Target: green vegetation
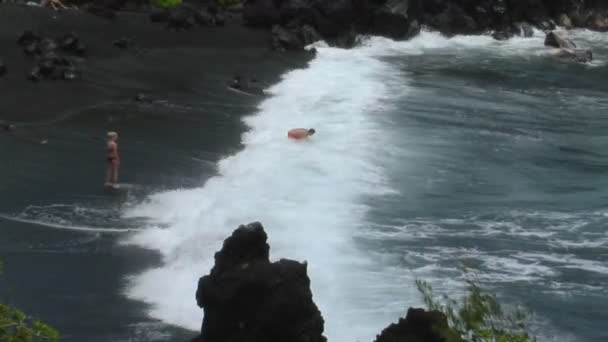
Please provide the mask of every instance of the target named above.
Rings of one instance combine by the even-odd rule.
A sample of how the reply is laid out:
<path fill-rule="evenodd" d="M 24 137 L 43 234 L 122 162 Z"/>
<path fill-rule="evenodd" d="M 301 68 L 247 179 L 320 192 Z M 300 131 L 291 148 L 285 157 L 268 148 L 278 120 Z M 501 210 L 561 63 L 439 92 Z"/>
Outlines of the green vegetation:
<path fill-rule="evenodd" d="M 0 303 L 0 342 L 56 342 L 60 340 L 60 336 L 58 332 L 46 324 L 28 318 L 23 312 Z M 0 261 L 0 275 L 2 270 L 2 264 Z"/>
<path fill-rule="evenodd" d="M 174 8 L 182 4 L 182 0 L 152 0 L 152 4 L 155 6 L 162 8 L 169 9 Z"/>
<path fill-rule="evenodd" d="M 472 282 L 468 282 L 467 294 L 463 298 L 461 303 L 444 295 L 444 304 L 437 301 L 430 284 L 424 281 L 416 280 L 416 285 L 423 296 L 427 309 L 441 312 L 446 316 L 451 329 L 465 340 L 471 342 L 532 342 L 536 339 L 528 334 L 528 314 L 519 308 L 509 311 L 504 309 L 498 302 L 496 296 L 485 291 Z"/>

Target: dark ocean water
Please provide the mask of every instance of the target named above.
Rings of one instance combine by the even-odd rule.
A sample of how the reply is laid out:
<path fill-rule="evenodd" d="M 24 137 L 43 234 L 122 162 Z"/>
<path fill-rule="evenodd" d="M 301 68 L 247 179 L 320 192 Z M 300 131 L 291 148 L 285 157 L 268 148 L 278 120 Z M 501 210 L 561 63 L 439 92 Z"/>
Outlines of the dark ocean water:
<path fill-rule="evenodd" d="M 212 266 L 214 252 L 237 225 L 260 219 L 268 231 L 273 256 L 308 260 L 314 295 L 325 317 L 327 334 L 331 341 L 370 341 L 382 328 L 405 313 L 408 306 L 423 304 L 413 285 L 416 278 L 429 280 L 439 292 L 459 296 L 467 279 L 474 278 L 493 291 L 506 303 L 523 305 L 533 313 L 532 326 L 540 341 L 602 341 L 608 339 L 603 324 L 608 318 L 608 231 L 608 182 L 605 178 L 608 162 L 607 114 L 608 35 L 575 31 L 575 41 L 594 48 L 597 60 L 589 65 L 565 64 L 554 59 L 542 45 L 542 37 L 496 42 L 487 37 L 457 37 L 449 40 L 428 32 L 410 42 L 397 43 L 375 38 L 366 41 L 363 47 L 350 51 L 320 47 L 318 56 L 307 69 L 290 72 L 261 99 L 217 89 L 217 82 L 193 82 L 186 93 L 178 91 L 154 95 L 152 104 L 116 104 L 99 107 L 55 125 L 36 126 L 0 136 L 1 153 L 9 163 L 1 169 L 0 211 L 11 219 L 0 219 L 0 250 L 7 267 L 0 281 L 0 296 L 59 327 L 69 341 L 183 341 L 200 326 L 202 312 L 194 304 L 195 280 Z M 105 194 L 100 187 L 103 176 L 103 132 L 110 127 L 119 127 L 124 164 L 123 181 L 134 186 L 119 196 Z M 294 144 L 285 140 L 285 130 L 294 127 L 316 127 L 318 133 L 310 143 Z"/>
<path fill-rule="evenodd" d="M 439 293 L 452 293 L 464 279 L 475 279 L 498 294 L 506 303 L 523 305 L 533 313 L 533 327 L 541 341 L 602 341 L 608 338 L 603 326 L 608 314 L 607 288 L 608 274 L 608 182 L 605 176 L 608 171 L 607 137 L 608 119 L 608 92 L 605 35 L 579 32 L 573 35 L 581 45 L 594 48 L 597 60 L 591 65 L 564 64 L 551 58 L 532 40 L 515 40 L 505 43 L 488 42 L 482 37 L 458 38 L 448 42 L 429 35 L 426 42 L 404 46 L 413 55 L 384 57 L 387 62 L 396 66 L 407 81 L 407 95 L 393 100 L 391 114 L 387 116 L 393 144 L 386 149 L 385 166 L 390 182 L 399 193 L 380 200 L 374 197 L 369 216 L 372 225 L 359 235 L 361 244 L 380 253 L 383 261 L 397 268 L 411 269 L 414 276 L 431 280 Z"/>

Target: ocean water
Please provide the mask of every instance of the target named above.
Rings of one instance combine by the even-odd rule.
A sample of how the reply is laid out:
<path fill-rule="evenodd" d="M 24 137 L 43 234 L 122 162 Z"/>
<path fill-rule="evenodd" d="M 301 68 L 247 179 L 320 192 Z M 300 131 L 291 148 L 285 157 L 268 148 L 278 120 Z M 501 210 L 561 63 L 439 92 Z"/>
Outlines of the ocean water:
<path fill-rule="evenodd" d="M 213 266 L 213 255 L 237 225 L 260 220 L 268 232 L 272 259 L 287 258 L 308 261 L 314 297 L 326 321 L 326 337 L 335 342 L 371 341 L 383 328 L 405 314 L 408 307 L 423 305 L 413 281 L 425 278 L 439 292 L 458 297 L 471 277 L 496 293 L 505 303 L 522 305 L 532 312 L 532 327 L 540 341 L 602 341 L 608 338 L 603 326 L 608 316 L 608 222 L 607 139 L 608 82 L 608 35 L 575 30 L 569 34 L 579 45 L 593 48 L 596 60 L 588 65 L 562 63 L 553 56 L 556 51 L 543 47 L 543 34 L 500 42 L 484 36 L 461 36 L 449 39 L 428 31 L 406 43 L 377 38 L 363 38 L 361 47 L 348 51 L 317 45 L 318 56 L 305 68 L 289 72 L 267 90 L 270 95 L 250 109 L 251 114 L 242 119 L 241 149 L 210 152 L 207 142 L 189 140 L 182 164 L 171 169 L 176 175 L 172 182 L 159 182 L 109 207 L 84 198 L 75 205 L 13 203 L 8 219 L 26 224 L 43 221 L 78 237 L 86 233 L 99 251 L 140 249 L 159 258 L 132 271 L 126 259 L 117 292 L 129 307 L 143 304 L 136 322 L 157 324 L 157 340 L 167 340 L 166 330 L 172 327 L 198 331 L 203 314 L 193 300 L 198 278 Z M 318 133 L 308 141 L 287 141 L 285 132 L 291 127 L 314 127 Z M 205 124 L 190 126 L 191 136 L 211 134 Z M 226 121 L 232 134 L 239 129 L 237 119 Z M 168 143 L 157 146 L 160 151 L 178 150 Z M 187 182 L 175 181 L 181 171 L 188 175 Z M 196 108 L 196 99 L 181 100 Z M 101 223 L 93 222 L 103 208 Z M 97 229 L 94 235 L 82 229 Z"/>

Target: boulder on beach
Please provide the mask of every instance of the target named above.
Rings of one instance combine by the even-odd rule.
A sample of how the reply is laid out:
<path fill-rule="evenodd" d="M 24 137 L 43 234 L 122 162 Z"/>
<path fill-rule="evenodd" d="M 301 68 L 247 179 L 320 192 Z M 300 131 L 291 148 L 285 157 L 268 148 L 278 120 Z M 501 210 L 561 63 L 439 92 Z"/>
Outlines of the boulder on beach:
<path fill-rule="evenodd" d="M 222 249 L 215 254 L 215 266 L 211 269 L 210 274 L 200 278 L 196 295 L 197 304 L 204 309 L 204 317 L 200 336 L 192 340 L 202 342 L 236 342 L 325 342 L 327 338 L 323 336 L 324 322 L 319 310 L 313 301 L 306 263 L 283 259 L 276 262 L 269 262 L 269 247 L 264 229 L 260 223 L 252 223 L 236 229 L 230 237 L 225 240 Z"/>
<path fill-rule="evenodd" d="M 80 78 L 80 72 L 75 66 L 73 60 L 73 56 L 83 57 L 86 52 L 86 47 L 75 32 L 71 32 L 66 34 L 57 39 L 50 37 L 44 37 L 30 30 L 26 30 L 18 37 L 17 44 L 24 46 L 24 51 L 27 56 L 34 57 L 36 62 L 36 66 L 32 68 L 27 78 L 32 81 L 37 82 L 43 80 L 74 80 Z"/>
<path fill-rule="evenodd" d="M 113 45 L 118 48 L 122 49 L 126 49 L 131 47 L 135 45 L 134 41 L 132 39 L 123 37 L 113 42 Z"/>
<path fill-rule="evenodd" d="M 34 43 L 38 43 L 42 39 L 39 34 L 31 30 L 25 30 L 18 38 L 17 43 L 22 46 L 25 46 Z"/>
<path fill-rule="evenodd" d="M 62 37 L 59 41 L 59 45 L 63 50 L 68 51 L 75 51 L 78 46 L 79 40 L 78 36 L 75 33 L 71 32 Z"/>

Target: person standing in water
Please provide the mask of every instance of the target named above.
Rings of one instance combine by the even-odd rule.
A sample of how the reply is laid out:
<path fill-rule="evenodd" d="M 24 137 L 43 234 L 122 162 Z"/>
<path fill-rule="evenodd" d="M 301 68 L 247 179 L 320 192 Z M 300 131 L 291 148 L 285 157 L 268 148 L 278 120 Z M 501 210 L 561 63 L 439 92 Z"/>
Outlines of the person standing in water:
<path fill-rule="evenodd" d="M 118 172 L 120 164 L 120 160 L 118 152 L 118 146 L 117 142 L 118 138 L 118 134 L 115 132 L 108 132 L 107 135 L 108 138 L 106 147 L 107 149 L 106 162 L 107 166 L 105 186 L 116 188 L 118 188 Z"/>
<path fill-rule="evenodd" d="M 315 129 L 311 128 L 310 129 L 302 128 L 295 128 L 288 131 L 288 138 L 293 139 L 302 139 L 307 138 L 315 134 Z"/>

